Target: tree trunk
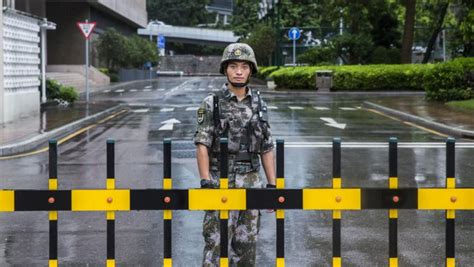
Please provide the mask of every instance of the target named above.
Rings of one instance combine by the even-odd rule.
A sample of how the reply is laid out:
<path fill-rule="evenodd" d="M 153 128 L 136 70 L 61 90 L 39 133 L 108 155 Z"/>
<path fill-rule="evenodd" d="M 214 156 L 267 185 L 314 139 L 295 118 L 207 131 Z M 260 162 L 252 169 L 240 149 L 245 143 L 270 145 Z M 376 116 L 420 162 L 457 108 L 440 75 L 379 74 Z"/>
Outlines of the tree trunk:
<path fill-rule="evenodd" d="M 426 52 L 423 59 L 422 64 L 426 64 L 430 58 L 433 48 L 433 47 L 440 32 L 447 10 L 449 3 L 450 2 L 445 2 L 447 3 L 442 3 L 437 9 L 437 20 L 430 39 L 427 46 Z"/>
<path fill-rule="evenodd" d="M 405 3 L 406 14 L 405 15 L 404 32 L 403 36 L 401 52 L 401 64 L 407 64 L 411 63 L 412 47 L 413 43 L 414 31 L 416 4 L 416 0 L 406 0 Z"/>

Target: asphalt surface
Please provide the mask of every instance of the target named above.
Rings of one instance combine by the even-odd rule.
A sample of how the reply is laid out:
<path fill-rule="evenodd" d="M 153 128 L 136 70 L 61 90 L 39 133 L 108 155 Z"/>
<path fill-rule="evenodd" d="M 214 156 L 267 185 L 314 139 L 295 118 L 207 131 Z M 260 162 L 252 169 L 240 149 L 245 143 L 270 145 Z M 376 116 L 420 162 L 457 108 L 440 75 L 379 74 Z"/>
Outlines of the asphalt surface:
<path fill-rule="evenodd" d="M 399 142 L 399 187 L 445 187 L 445 150 L 443 146 L 446 136 L 442 133 L 378 113 L 365 106 L 364 101 L 374 102 L 393 95 L 370 95 L 316 94 L 312 92 L 297 92 L 289 94 L 263 90 L 262 94 L 269 106 L 269 113 L 274 139 L 285 139 L 285 175 L 287 188 L 330 187 L 332 175 L 332 156 L 329 144 L 333 137 L 342 137 L 342 169 L 343 187 L 388 187 L 388 150 L 386 143 L 390 137 L 397 137 Z M 95 126 L 59 145 L 59 189 L 105 188 L 106 170 L 106 140 L 111 138 L 116 140 L 116 188 L 161 188 L 163 172 L 162 157 L 162 143 L 164 138 L 173 138 L 172 166 L 173 188 L 197 188 L 199 182 L 192 141 L 196 120 L 196 109 L 207 94 L 221 87 L 224 79 L 216 77 L 193 77 L 189 78 L 171 78 L 137 86 L 132 84 L 93 95 L 93 102 L 111 101 L 123 104 L 126 111 Z M 287 211 L 285 219 L 285 244 L 286 266 L 330 266 L 332 262 L 332 211 Z M 45 266 L 48 259 L 48 212 L 43 212 L 0 213 L 0 266 Z M 387 266 L 388 250 L 388 210 L 366 210 L 342 212 L 342 258 L 344 266 Z M 162 266 L 163 235 L 162 212 L 156 211 L 117 212 L 116 223 L 116 260 L 118 266 Z M 104 212 L 59 212 L 59 264 L 66 266 L 103 266 L 106 258 L 106 221 Z M 427 211 L 399 210 L 399 231 L 398 242 L 400 266 L 444 266 L 444 211 Z M 0 160 L 0 189 L 48 189 L 48 157 L 46 152 L 29 156 Z M 200 266 L 203 243 L 201 232 L 203 212 L 175 211 L 173 215 L 173 262 L 175 266 Z M 456 216 L 456 261 L 459 266 L 474 265 L 474 230 L 472 211 L 457 211 Z M 275 259 L 275 215 L 262 210 L 262 225 L 258 247 L 257 266 L 273 266 Z M 468 139 L 459 138 L 456 153 L 456 187 L 474 187 L 473 143 Z"/>

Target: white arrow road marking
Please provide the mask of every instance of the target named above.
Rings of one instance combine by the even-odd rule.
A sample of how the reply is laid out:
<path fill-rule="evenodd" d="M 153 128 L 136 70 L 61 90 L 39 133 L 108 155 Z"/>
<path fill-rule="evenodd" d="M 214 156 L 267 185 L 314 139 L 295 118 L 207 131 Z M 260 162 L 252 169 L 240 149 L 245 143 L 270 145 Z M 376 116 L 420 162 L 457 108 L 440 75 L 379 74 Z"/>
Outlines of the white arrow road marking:
<path fill-rule="evenodd" d="M 200 108 L 198 107 L 188 107 L 187 106 L 186 111 L 196 111 Z"/>
<path fill-rule="evenodd" d="M 143 92 L 150 92 L 152 90 L 150 89 L 143 89 Z"/>
<path fill-rule="evenodd" d="M 152 88 L 152 86 L 150 85 L 148 86 L 143 87 L 145 88 L 149 89 L 147 88 Z"/>
<path fill-rule="evenodd" d="M 121 93 L 125 91 L 124 89 L 119 89 L 114 91 L 117 93 Z"/>
<path fill-rule="evenodd" d="M 269 106 L 266 108 L 273 110 L 275 110 L 279 108 L 275 106 L 274 106 Z"/>
<path fill-rule="evenodd" d="M 303 110 L 304 108 L 303 107 L 295 106 L 289 106 L 290 109 L 295 110 Z"/>
<path fill-rule="evenodd" d="M 337 123 L 334 119 L 325 117 L 320 117 L 320 119 L 328 123 L 324 124 L 326 125 L 337 128 L 341 129 L 345 129 L 346 125 L 347 124 Z"/>
<path fill-rule="evenodd" d="M 137 109 L 132 111 L 135 113 L 145 113 L 149 111 L 149 109 Z"/>
<path fill-rule="evenodd" d="M 181 123 L 180 121 L 173 118 L 162 122 L 160 123 L 165 125 L 163 125 L 163 126 L 159 128 L 159 131 L 168 130 L 173 130 L 174 125 L 175 123 L 177 124 Z"/>
<path fill-rule="evenodd" d="M 329 108 L 327 107 L 314 106 L 314 109 L 319 110 L 329 110 Z"/>
<path fill-rule="evenodd" d="M 341 110 L 347 111 L 351 111 L 358 110 L 356 108 L 348 107 L 340 107 Z"/>
<path fill-rule="evenodd" d="M 137 92 L 137 89 L 131 89 L 128 91 L 133 92 Z"/>
<path fill-rule="evenodd" d="M 162 112 L 169 112 L 174 111 L 175 108 L 163 108 L 159 111 Z"/>

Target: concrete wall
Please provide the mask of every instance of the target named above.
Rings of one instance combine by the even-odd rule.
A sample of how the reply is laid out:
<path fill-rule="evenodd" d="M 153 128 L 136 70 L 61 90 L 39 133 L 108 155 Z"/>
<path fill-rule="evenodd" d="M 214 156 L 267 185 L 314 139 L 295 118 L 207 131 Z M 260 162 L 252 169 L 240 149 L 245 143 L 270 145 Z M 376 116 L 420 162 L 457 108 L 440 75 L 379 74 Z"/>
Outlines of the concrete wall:
<path fill-rule="evenodd" d="M 3 61 L 4 56 L 3 49 L 0 49 L 0 75 L 1 79 L 0 79 L 2 82 L 0 82 L 0 124 L 5 122 L 4 121 L 4 108 L 5 110 L 4 101 L 4 83 L 3 85 L 4 75 L 3 67 L 4 65 L 4 59 Z M 3 22 L 3 12 L 0 12 L 0 22 Z M 0 48 L 3 48 L 3 38 L 0 38 Z M 3 31 L 3 23 L 0 23 L 0 33 L 4 32 Z M 3 11 L 3 0 L 0 4 L 0 8 L 1 6 Z"/>
<path fill-rule="evenodd" d="M 147 23 L 146 0 L 129 0 L 125 1 L 121 0 L 98 0 L 97 2 L 102 5 L 114 11 L 120 15 L 132 21 L 137 24 L 141 27 L 146 27 Z"/>
<path fill-rule="evenodd" d="M 160 71 L 182 71 L 186 74 L 210 74 L 219 73 L 219 68 L 220 64 L 221 56 L 205 56 L 183 55 L 177 55 L 173 56 L 168 56 L 160 57 Z"/>
<path fill-rule="evenodd" d="M 57 24 L 56 30 L 48 32 L 48 36 L 47 40 L 48 46 L 48 64 L 56 65 L 61 64 L 74 65 L 85 64 L 85 40 L 82 34 L 76 24 L 76 22 L 90 19 L 90 9 L 88 3 L 75 3 L 47 2 L 47 14 L 48 20 Z M 70 10 L 74 10 L 74 12 L 70 12 Z"/>

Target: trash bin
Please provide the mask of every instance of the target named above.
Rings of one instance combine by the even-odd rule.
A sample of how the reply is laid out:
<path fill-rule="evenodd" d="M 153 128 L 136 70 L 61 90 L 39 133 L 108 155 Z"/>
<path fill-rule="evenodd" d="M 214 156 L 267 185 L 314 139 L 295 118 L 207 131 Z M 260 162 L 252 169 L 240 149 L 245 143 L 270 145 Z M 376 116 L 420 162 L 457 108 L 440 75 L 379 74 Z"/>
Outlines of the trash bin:
<path fill-rule="evenodd" d="M 329 91 L 332 87 L 332 71 L 330 70 L 318 70 L 320 71 L 316 71 L 316 88 L 320 91 Z"/>

